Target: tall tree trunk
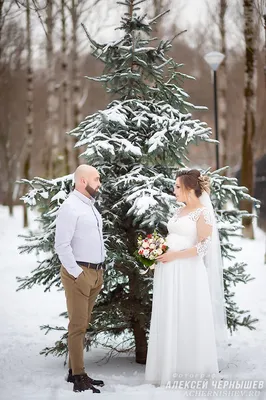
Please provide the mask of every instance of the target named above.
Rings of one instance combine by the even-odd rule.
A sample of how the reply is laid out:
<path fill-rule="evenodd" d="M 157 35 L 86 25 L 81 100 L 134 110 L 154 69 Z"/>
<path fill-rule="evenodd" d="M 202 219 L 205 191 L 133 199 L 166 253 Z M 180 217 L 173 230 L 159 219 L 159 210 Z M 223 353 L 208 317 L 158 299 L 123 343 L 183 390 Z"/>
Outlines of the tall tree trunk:
<path fill-rule="evenodd" d="M 266 90 L 266 4 L 265 2 L 263 13 L 264 30 L 264 36 L 265 34 L 264 41 L 264 80 L 265 92 Z"/>
<path fill-rule="evenodd" d="M 135 342 L 135 358 L 136 362 L 140 364 L 144 364 L 146 363 L 147 351 L 147 342 L 146 333 L 144 327 L 142 327 L 139 320 L 133 319 L 132 321 L 132 325 Z"/>
<path fill-rule="evenodd" d="M 77 30 L 79 21 L 78 4 L 77 0 L 72 0 L 71 8 L 72 30 L 72 90 L 73 112 L 73 127 L 77 127 L 82 120 L 81 107 L 81 89 L 79 72 L 78 63 L 78 55 L 77 50 L 78 46 L 77 37 Z M 74 152 L 76 160 L 75 159 L 77 166 L 79 163 L 78 158 L 80 154 L 79 147 Z"/>
<path fill-rule="evenodd" d="M 33 82 L 32 59 L 32 49 L 31 26 L 31 19 L 30 0 L 26 0 L 26 21 L 27 43 L 27 102 L 27 110 L 26 125 L 27 129 L 26 134 L 25 153 L 25 157 L 23 169 L 23 175 L 25 179 L 31 179 L 31 162 L 33 139 Z M 27 208 L 24 204 L 24 215 L 23 219 L 24 227 L 28 227 L 28 217 Z"/>
<path fill-rule="evenodd" d="M 66 175 L 73 172 L 73 142 L 72 137 L 66 134 L 70 128 L 69 118 L 70 114 L 70 106 L 68 78 L 67 48 L 66 41 L 67 38 L 66 33 L 66 17 L 65 12 L 66 8 L 65 1 L 67 0 L 61 0 L 61 40 L 62 46 L 61 50 L 62 56 L 62 62 L 61 64 L 63 80 L 62 85 L 62 92 L 63 102 L 62 107 L 63 121 L 63 125 L 62 129 L 64 137 L 64 148 L 65 170 Z"/>
<path fill-rule="evenodd" d="M 4 137 L 5 142 L 4 146 L 5 148 L 3 164 L 5 171 L 6 188 L 5 193 L 6 200 L 5 201 L 8 207 L 10 216 L 13 216 L 13 201 L 14 179 L 14 163 L 16 159 L 16 154 L 11 154 L 11 127 L 12 123 L 10 110 L 7 113 L 7 125 L 4 131 L 5 139 Z M 10 87 L 7 83 L 6 89 L 8 90 L 6 93 L 5 100 L 9 105 L 12 97 Z"/>
<path fill-rule="evenodd" d="M 141 322 L 141 315 L 135 310 L 139 310 L 142 308 L 138 305 L 139 299 L 141 295 L 139 291 L 139 278 L 137 274 L 132 273 L 129 277 L 129 294 L 131 303 L 135 305 L 135 309 L 131 318 L 131 325 L 133 332 L 135 343 L 135 359 L 137 363 L 144 364 L 146 363 L 147 351 L 147 340 L 145 328 Z M 128 237 L 131 237 L 130 232 Z"/>
<path fill-rule="evenodd" d="M 56 172 L 55 167 L 58 154 L 59 136 L 58 118 L 59 110 L 59 103 L 55 83 L 55 63 L 53 39 L 54 26 L 53 7 L 53 0 L 47 0 L 46 11 L 47 15 L 46 20 L 47 33 L 46 38 L 47 38 L 46 45 L 47 71 L 47 99 L 46 122 L 44 157 L 44 164 L 47 177 L 55 177 Z"/>
<path fill-rule="evenodd" d="M 254 192 L 254 145 L 253 141 L 255 136 L 256 126 L 255 122 L 256 108 L 256 61 L 255 54 L 256 52 L 254 28 L 254 0 L 243 0 L 244 12 L 244 16 L 245 58 L 245 77 L 244 100 L 244 118 L 243 131 L 242 154 L 241 177 L 241 184 L 247 187 L 252 196 Z M 251 218 L 243 218 L 244 232 L 244 236 L 250 238 L 254 239 L 254 232 Z M 246 210 L 251 213 L 252 211 L 252 203 L 247 201 L 243 200 L 241 204 L 241 208 Z"/>
<path fill-rule="evenodd" d="M 13 163 L 15 161 L 11 154 L 10 137 L 10 130 L 8 127 L 7 133 L 8 137 L 6 143 L 6 149 L 5 156 L 6 160 L 7 180 L 7 203 L 9 210 L 9 215 L 13 217 L 13 188 L 14 190 L 13 183 L 14 185 L 13 176 L 14 176 L 13 171 L 14 168 Z M 9 114 L 8 119 L 10 122 L 9 126 L 11 125 L 10 116 Z"/>
<path fill-rule="evenodd" d="M 0 0 L 0 61 L 2 57 L 2 37 L 3 21 L 3 10 L 4 0 Z"/>
<path fill-rule="evenodd" d="M 219 68 L 219 78 L 218 82 L 219 86 L 219 123 L 221 139 L 222 139 L 221 146 L 221 154 L 222 166 L 228 165 L 228 151 L 229 153 L 228 144 L 228 137 L 227 114 L 227 59 L 226 55 L 227 51 L 226 46 L 226 37 L 225 20 L 225 16 L 227 9 L 227 0 L 220 0 L 219 19 L 219 27 L 221 38 L 221 51 L 225 56 L 223 61 Z"/>

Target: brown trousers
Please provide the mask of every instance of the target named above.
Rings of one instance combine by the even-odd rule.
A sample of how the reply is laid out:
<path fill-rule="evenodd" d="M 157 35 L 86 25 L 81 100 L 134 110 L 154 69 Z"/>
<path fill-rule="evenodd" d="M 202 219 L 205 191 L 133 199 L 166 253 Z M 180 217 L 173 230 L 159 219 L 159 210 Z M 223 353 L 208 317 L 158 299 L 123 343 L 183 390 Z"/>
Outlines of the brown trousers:
<path fill-rule="evenodd" d="M 97 270 L 81 266 L 83 271 L 76 280 L 72 275 L 71 276 L 63 266 L 61 266 L 60 275 L 65 291 L 66 301 L 69 320 L 68 331 L 69 368 L 73 369 L 71 374 L 76 375 L 81 374 L 85 372 L 83 355 L 85 334 L 91 319 L 91 315 L 97 296 L 102 288 L 103 280 L 103 269 Z"/>

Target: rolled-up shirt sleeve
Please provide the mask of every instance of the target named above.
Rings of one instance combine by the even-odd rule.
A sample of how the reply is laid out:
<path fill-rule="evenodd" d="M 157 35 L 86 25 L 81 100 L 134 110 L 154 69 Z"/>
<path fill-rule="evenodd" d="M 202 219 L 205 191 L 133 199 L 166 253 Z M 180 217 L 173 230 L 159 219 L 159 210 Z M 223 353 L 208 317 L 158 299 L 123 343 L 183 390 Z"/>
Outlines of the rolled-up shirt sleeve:
<path fill-rule="evenodd" d="M 60 208 L 56 219 L 55 242 L 55 250 L 62 264 L 66 269 L 68 273 L 77 278 L 83 270 L 77 263 L 74 256 L 73 251 L 71 244 L 72 239 L 75 231 L 78 217 L 74 210 L 69 206 L 67 204 L 63 204 Z"/>

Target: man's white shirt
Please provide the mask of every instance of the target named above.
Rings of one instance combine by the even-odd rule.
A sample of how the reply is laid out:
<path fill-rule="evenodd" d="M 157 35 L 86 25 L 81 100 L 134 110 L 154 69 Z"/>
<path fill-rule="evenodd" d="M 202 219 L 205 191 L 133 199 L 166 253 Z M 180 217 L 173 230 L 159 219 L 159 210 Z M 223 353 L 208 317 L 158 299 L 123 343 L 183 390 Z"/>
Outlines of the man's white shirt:
<path fill-rule="evenodd" d="M 83 270 L 76 261 L 99 263 L 104 261 L 106 255 L 106 251 L 104 245 L 102 229 L 102 219 L 100 214 L 94 205 L 95 199 L 87 197 L 75 189 L 63 203 L 60 208 L 56 220 L 55 243 L 55 250 L 62 264 L 71 275 L 77 278 Z"/>

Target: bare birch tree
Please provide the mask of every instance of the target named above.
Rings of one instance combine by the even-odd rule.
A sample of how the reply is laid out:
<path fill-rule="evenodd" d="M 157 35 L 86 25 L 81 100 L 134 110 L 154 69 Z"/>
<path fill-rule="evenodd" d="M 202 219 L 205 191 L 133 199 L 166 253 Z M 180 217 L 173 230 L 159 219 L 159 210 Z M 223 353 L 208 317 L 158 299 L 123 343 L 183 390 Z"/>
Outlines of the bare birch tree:
<path fill-rule="evenodd" d="M 66 15 L 66 0 L 61 0 L 61 55 L 62 85 L 62 119 L 63 121 L 62 132 L 64 140 L 64 147 L 65 169 L 65 173 L 68 174 L 72 172 L 74 168 L 74 154 L 73 147 L 74 143 L 72 137 L 66 134 L 70 129 L 71 116 L 70 107 L 70 89 L 68 81 L 69 77 L 68 65 L 67 58 L 67 46 Z"/>
<path fill-rule="evenodd" d="M 82 119 L 82 114 L 81 109 L 82 105 L 81 100 L 82 95 L 81 92 L 80 71 L 79 64 L 78 43 L 78 39 L 77 35 L 78 31 L 78 27 L 80 23 L 80 18 L 82 11 L 81 7 L 83 3 L 79 1 L 75 0 L 71 0 L 70 12 L 72 24 L 72 47 L 71 51 L 72 65 L 72 72 L 71 76 L 72 86 L 72 115 L 73 127 L 77 127 Z M 80 148 L 73 150 L 76 160 L 77 165 L 78 163 L 78 157 L 80 153 Z"/>
<path fill-rule="evenodd" d="M 225 55 L 225 57 L 219 68 L 219 85 L 218 89 L 219 103 L 219 119 L 220 135 L 222 139 L 221 148 L 221 156 L 222 166 L 228 165 L 228 135 L 227 112 L 228 112 L 227 107 L 227 53 L 226 38 L 225 17 L 228 5 L 226 0 L 220 0 L 219 9 L 219 29 L 220 33 L 221 41 L 220 51 Z"/>
<path fill-rule="evenodd" d="M 0 0 L 0 59 L 1 61 L 2 49 L 2 39 L 3 22 L 4 18 L 3 14 L 4 10 L 3 11 L 4 5 L 4 0 Z"/>
<path fill-rule="evenodd" d="M 241 184 L 245 186 L 249 189 L 249 192 L 252 196 L 254 192 L 254 140 L 256 132 L 256 85 L 256 46 L 255 33 L 254 2 L 253 0 L 243 0 L 244 16 L 244 27 L 245 49 L 245 76 L 244 99 L 244 117 L 243 130 L 242 151 L 241 174 Z M 243 218 L 244 232 L 244 236 L 250 238 L 254 239 L 254 232 L 251 218 Z M 252 213 L 252 203 L 243 200 L 241 207 Z"/>
<path fill-rule="evenodd" d="M 25 157 L 23 161 L 23 175 L 25 179 L 31 179 L 31 162 L 33 139 L 33 80 L 32 57 L 32 43 L 31 20 L 31 13 L 30 0 L 26 0 L 26 38 L 27 60 L 27 97 L 26 101 L 27 107 L 26 128 L 25 149 Z M 28 217 L 27 208 L 24 204 L 24 212 L 23 223 L 24 227 L 28 227 Z"/>
<path fill-rule="evenodd" d="M 48 177 L 55 177 L 56 171 L 56 162 L 59 151 L 58 147 L 59 145 L 59 102 L 56 83 L 55 80 L 55 65 L 54 42 L 54 26 L 55 22 L 54 9 L 54 0 L 47 0 L 46 7 L 46 48 L 47 70 L 47 99 L 46 122 L 45 142 L 44 151 L 44 159 L 45 175 Z"/>
<path fill-rule="evenodd" d="M 4 179 L 2 185 L 4 192 L 4 203 L 8 205 L 10 215 L 13 215 L 13 195 L 14 185 L 17 169 L 17 160 L 19 156 L 18 146 L 14 146 L 14 126 L 15 122 L 12 113 L 13 97 L 15 93 L 13 82 L 14 71 L 18 71 L 24 46 L 24 40 L 22 30 L 14 21 L 9 21 L 8 18 L 14 1 L 0 0 L 0 104 L 0 166 L 1 174 Z M 17 139 L 16 144 L 20 141 Z"/>
<path fill-rule="evenodd" d="M 80 106 L 81 92 L 80 76 L 80 72 L 78 60 L 78 47 L 77 32 L 79 23 L 80 15 L 78 8 L 79 1 L 75 0 L 71 0 L 71 8 L 70 13 L 71 11 L 72 29 L 72 84 L 73 106 L 73 124 L 76 128 L 81 121 L 82 117 Z"/>
<path fill-rule="evenodd" d="M 263 16 L 264 32 L 264 37 L 265 35 L 264 44 L 264 75 L 265 91 L 266 89 L 266 2 L 265 2 L 263 10 Z"/>

